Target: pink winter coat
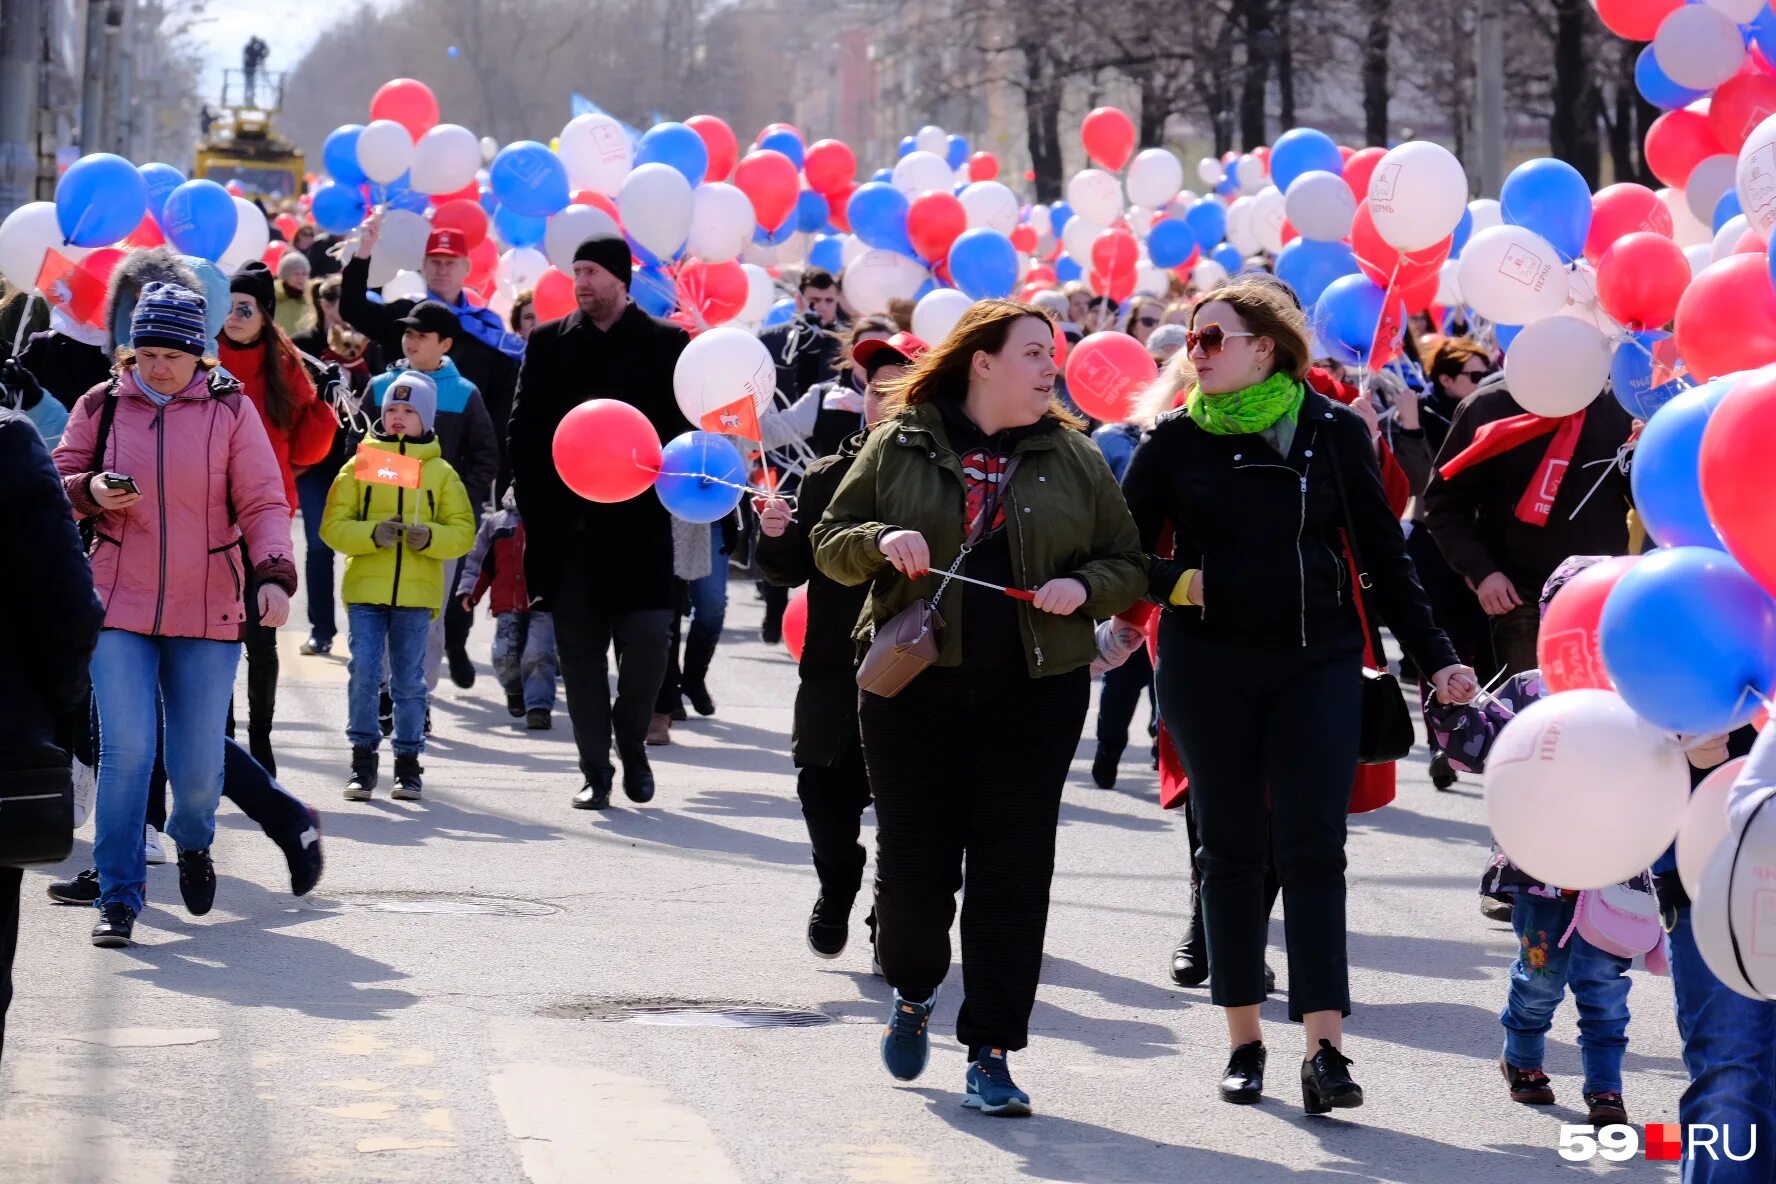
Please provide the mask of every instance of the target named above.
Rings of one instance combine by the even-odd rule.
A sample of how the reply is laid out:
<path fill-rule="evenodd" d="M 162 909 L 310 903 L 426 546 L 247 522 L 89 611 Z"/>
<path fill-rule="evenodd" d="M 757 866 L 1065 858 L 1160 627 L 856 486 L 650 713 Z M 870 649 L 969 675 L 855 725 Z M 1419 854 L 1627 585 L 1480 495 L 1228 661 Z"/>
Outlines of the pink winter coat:
<path fill-rule="evenodd" d="M 154 636 L 240 641 L 245 617 L 244 595 L 252 583 L 272 583 L 293 594 L 298 583 L 292 558 L 291 519 L 280 469 L 260 416 L 235 381 L 222 372 L 200 373 L 163 408 L 142 392 L 133 370 L 125 370 L 115 383 L 95 386 L 77 401 L 53 458 L 78 518 L 95 518 L 91 564 L 95 587 L 106 608 L 105 627 Z M 104 470 L 132 476 L 144 496 L 126 511 L 103 513 L 89 491 L 90 478 Z M 103 408 L 109 398 L 117 402 L 102 458 L 93 456 Z M 238 546 L 244 535 L 253 566 L 251 583 L 243 570 Z"/>

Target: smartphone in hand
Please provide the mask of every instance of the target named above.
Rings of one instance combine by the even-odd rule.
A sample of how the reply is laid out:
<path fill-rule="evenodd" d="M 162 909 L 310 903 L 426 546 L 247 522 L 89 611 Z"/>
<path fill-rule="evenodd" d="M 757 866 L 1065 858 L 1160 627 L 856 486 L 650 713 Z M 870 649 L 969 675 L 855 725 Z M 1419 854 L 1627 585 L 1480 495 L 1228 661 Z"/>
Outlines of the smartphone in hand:
<path fill-rule="evenodd" d="M 101 475 L 100 480 L 107 488 L 135 494 L 139 496 L 141 492 L 137 484 L 132 477 L 123 474 L 108 472 Z"/>

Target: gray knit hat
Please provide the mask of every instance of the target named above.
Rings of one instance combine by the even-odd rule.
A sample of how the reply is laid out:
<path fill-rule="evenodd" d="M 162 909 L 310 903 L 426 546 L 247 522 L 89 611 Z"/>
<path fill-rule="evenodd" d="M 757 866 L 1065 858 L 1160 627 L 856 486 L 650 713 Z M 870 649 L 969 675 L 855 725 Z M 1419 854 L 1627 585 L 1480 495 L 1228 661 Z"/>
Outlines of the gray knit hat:
<path fill-rule="evenodd" d="M 210 350 L 210 341 L 207 333 L 205 297 L 176 283 L 154 282 L 144 287 L 131 316 L 131 345 L 136 348 L 155 347 L 176 349 L 202 357 Z"/>
<path fill-rule="evenodd" d="M 434 380 L 422 372 L 409 369 L 402 371 L 385 392 L 382 402 L 383 407 L 398 403 L 406 404 L 418 414 L 425 432 L 433 431 L 436 414 L 438 394 Z"/>

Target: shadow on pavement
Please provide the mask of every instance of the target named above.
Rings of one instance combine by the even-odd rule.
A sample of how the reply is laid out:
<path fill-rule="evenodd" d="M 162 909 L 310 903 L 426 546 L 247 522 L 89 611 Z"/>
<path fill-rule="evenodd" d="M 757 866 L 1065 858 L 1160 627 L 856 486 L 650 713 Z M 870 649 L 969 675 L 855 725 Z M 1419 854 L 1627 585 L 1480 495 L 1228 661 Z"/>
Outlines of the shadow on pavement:
<path fill-rule="evenodd" d="M 1470 941 L 1399 934 L 1377 935 L 1350 931 L 1347 935 L 1347 952 L 1350 965 L 1378 971 L 1424 978 L 1477 980 L 1489 977 L 1488 970 L 1502 970 L 1506 964 L 1496 949 L 1485 943 L 1485 934 L 1477 933 Z"/>
<path fill-rule="evenodd" d="M 640 841 L 682 849 L 721 853 L 787 865 L 806 866 L 810 858 L 806 840 L 789 841 L 717 824 L 684 812 L 669 801 L 656 797 L 655 805 L 664 804 L 667 808 L 633 808 L 624 804 L 598 814 L 592 832 L 594 838 Z"/>

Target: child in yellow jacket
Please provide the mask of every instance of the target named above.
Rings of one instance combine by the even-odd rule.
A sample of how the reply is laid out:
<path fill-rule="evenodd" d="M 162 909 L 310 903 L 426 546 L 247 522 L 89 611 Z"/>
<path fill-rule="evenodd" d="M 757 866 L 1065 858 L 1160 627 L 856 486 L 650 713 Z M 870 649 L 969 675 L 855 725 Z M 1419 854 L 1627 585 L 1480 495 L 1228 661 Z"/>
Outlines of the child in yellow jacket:
<path fill-rule="evenodd" d="M 443 456 L 434 432 L 437 390 L 426 374 L 408 370 L 384 394 L 379 427 L 341 469 L 330 489 L 321 527 L 322 541 L 347 557 L 343 588 L 349 623 L 350 651 L 347 735 L 352 745 L 351 773 L 343 794 L 348 801 L 368 801 L 378 780 L 380 732 L 377 713 L 385 652 L 388 660 L 388 684 L 394 707 L 395 800 L 419 800 L 422 790 L 422 755 L 428 695 L 425 671 L 428 631 L 444 604 L 446 566 L 472 549 L 475 532 L 474 514 L 462 481 Z"/>

